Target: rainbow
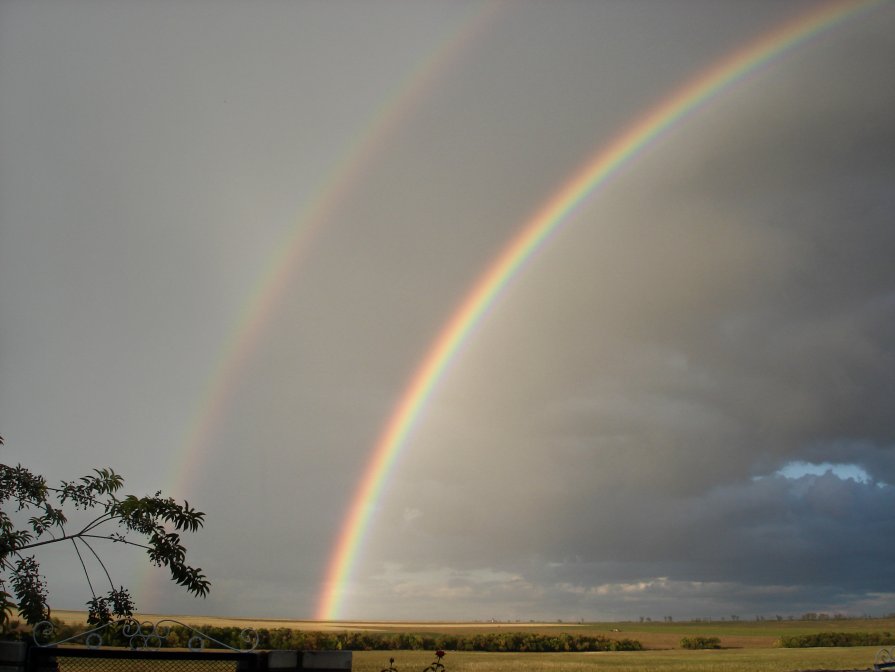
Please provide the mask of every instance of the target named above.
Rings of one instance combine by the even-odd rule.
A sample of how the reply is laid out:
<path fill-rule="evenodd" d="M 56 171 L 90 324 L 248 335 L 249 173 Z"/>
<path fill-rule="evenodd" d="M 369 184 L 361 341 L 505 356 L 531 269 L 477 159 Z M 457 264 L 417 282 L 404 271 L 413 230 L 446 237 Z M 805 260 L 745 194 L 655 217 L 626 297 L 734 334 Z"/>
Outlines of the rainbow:
<path fill-rule="evenodd" d="M 221 424 L 232 393 L 247 362 L 263 337 L 265 330 L 319 231 L 330 219 L 346 195 L 362 178 L 394 133 L 419 106 L 450 68 L 498 15 L 501 5 L 495 1 L 470 7 L 431 49 L 426 52 L 392 90 L 387 92 L 369 121 L 345 145 L 344 149 L 320 183 L 320 187 L 275 248 L 275 252 L 243 302 L 234 327 L 222 345 L 189 420 L 181 448 L 169 465 L 165 493 L 182 498 L 199 477 L 199 467 L 210 458 L 216 429 Z M 144 575 L 143 583 L 151 579 Z"/>
<path fill-rule="evenodd" d="M 417 107 L 449 67 L 496 16 L 499 5 L 493 2 L 472 10 L 427 53 L 383 100 L 370 121 L 347 144 L 339 158 L 321 182 L 322 186 L 277 246 L 272 257 L 245 301 L 230 335 L 221 348 L 215 365 L 196 406 L 178 459 L 170 465 L 168 492 L 178 493 L 195 480 L 198 466 L 204 463 L 210 450 L 213 436 L 246 361 L 255 349 L 315 236 L 332 215 L 346 194 L 355 186 L 394 132 Z"/>
<path fill-rule="evenodd" d="M 372 457 L 356 491 L 331 556 L 316 616 L 319 621 L 339 619 L 344 594 L 370 526 L 372 514 L 401 451 L 438 383 L 454 357 L 488 309 L 532 255 L 590 196 L 651 143 L 693 111 L 727 90 L 774 59 L 859 13 L 881 4 L 887 0 L 846 0 L 827 3 L 795 17 L 726 56 L 664 99 L 592 156 L 524 225 L 486 269 L 452 315 L 416 370 L 374 447 Z"/>

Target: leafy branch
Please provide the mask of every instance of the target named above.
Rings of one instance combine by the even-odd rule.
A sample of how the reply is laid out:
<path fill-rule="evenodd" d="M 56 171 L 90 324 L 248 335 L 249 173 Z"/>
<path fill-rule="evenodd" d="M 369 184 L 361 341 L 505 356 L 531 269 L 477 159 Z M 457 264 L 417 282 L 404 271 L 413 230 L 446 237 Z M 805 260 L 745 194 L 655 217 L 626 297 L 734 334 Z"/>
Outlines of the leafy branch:
<path fill-rule="evenodd" d="M 94 545 L 101 542 L 119 543 L 144 550 L 153 565 L 167 568 L 173 580 L 193 595 L 204 597 L 210 592 L 210 583 L 201 569 L 188 564 L 181 533 L 198 531 L 204 524 L 205 514 L 189 506 L 188 501 L 180 504 L 158 492 L 151 496 L 118 495 L 125 480 L 110 468 L 94 469 L 92 474 L 70 481 L 61 481 L 59 487 L 49 487 L 45 479 L 20 465 L 12 466 L 0 464 L 0 627 L 7 628 L 15 609 L 19 611 L 28 623 L 34 624 L 49 617 L 46 582 L 34 555 L 27 552 L 49 545 L 64 542 L 72 545 L 92 596 L 88 604 L 88 623 L 99 624 L 131 616 L 135 606 L 128 591 L 122 586 L 116 587 L 106 564 Z M 105 595 L 97 594 L 83 555 L 85 550 L 99 565 L 110 588 Z M 68 518 L 64 510 L 66 506 L 85 511 L 95 510 L 99 513 L 75 531 L 67 531 Z M 17 525 L 10 513 L 30 512 L 27 523 Z"/>

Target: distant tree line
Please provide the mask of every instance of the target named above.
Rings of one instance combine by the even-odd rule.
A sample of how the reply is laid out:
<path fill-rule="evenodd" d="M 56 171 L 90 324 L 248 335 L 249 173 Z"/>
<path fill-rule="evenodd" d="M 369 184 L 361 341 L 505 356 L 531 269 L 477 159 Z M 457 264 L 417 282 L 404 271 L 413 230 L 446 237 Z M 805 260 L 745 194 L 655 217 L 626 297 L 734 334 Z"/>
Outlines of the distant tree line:
<path fill-rule="evenodd" d="M 565 633 L 549 634 L 519 632 L 464 634 L 414 633 L 323 632 L 278 628 L 273 629 L 261 628 L 256 630 L 259 649 L 336 650 L 368 651 L 373 650 L 441 650 L 497 652 L 577 652 L 600 651 L 640 651 L 643 647 L 639 641 L 628 639 L 615 640 L 604 637 Z M 238 649 L 242 644 L 241 637 L 242 629 L 235 627 L 201 626 L 196 628 L 213 639 Z M 174 625 L 167 635 L 163 647 L 185 647 L 195 632 Z M 80 633 L 83 627 L 69 625 L 53 619 L 55 630 L 54 638 L 59 640 Z M 105 645 L 128 645 L 118 630 L 106 639 Z"/>
<path fill-rule="evenodd" d="M 753 619 L 757 622 L 763 622 L 768 620 L 785 621 L 816 621 L 839 620 L 889 620 L 895 618 L 895 612 L 882 615 L 872 615 L 868 614 L 852 615 L 839 612 L 832 613 L 820 612 L 807 612 L 800 615 L 790 614 L 786 616 L 778 614 L 773 616 L 755 615 Z M 701 623 L 724 622 L 728 621 L 737 622 L 741 621 L 741 617 L 735 613 L 727 617 L 694 617 L 681 619 L 677 622 L 688 623 Z M 660 619 L 654 619 L 648 616 L 639 616 L 639 623 L 658 623 Z M 665 615 L 661 620 L 665 623 L 675 623 L 674 617 Z"/>
<path fill-rule="evenodd" d="M 863 646 L 885 646 L 895 644 L 895 639 L 890 632 L 823 632 L 812 634 L 786 636 L 780 637 L 780 646 L 786 648 L 840 647 Z"/>

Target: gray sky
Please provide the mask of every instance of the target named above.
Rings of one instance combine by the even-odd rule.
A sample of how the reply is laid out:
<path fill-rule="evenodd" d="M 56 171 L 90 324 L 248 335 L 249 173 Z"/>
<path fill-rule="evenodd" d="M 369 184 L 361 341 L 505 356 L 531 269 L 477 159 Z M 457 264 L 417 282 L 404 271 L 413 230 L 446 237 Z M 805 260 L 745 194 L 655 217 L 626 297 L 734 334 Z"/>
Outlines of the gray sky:
<path fill-rule="evenodd" d="M 625 127 L 727 53 L 819 3 L 762 1 L 514 2 L 493 6 L 470 2 L 6 2 L 0 3 L 0 427 L 5 461 L 23 463 L 57 481 L 108 464 L 124 475 L 130 492 L 168 491 L 208 512 L 207 527 L 188 541 L 191 557 L 214 583 L 206 601 L 189 599 L 139 556 L 111 548 L 115 580 L 130 585 L 145 611 L 297 618 L 314 616 L 337 533 L 382 429 L 428 348 L 479 275 L 534 212 Z M 895 518 L 895 248 L 894 5 L 885 3 L 780 57 L 689 116 L 629 164 L 538 251 L 479 325 L 436 389 L 387 482 L 339 615 L 346 618 L 614 618 L 797 614 L 821 610 L 879 614 L 895 611 Z M 220 370 L 290 236 L 308 230 L 270 314 L 221 384 Z M 67 549 L 47 550 L 43 558 L 55 607 L 78 608 L 90 597 Z M 316 220 L 305 215 L 328 194 L 331 206 Z M 210 426 L 199 446 L 190 433 L 203 417 Z"/>

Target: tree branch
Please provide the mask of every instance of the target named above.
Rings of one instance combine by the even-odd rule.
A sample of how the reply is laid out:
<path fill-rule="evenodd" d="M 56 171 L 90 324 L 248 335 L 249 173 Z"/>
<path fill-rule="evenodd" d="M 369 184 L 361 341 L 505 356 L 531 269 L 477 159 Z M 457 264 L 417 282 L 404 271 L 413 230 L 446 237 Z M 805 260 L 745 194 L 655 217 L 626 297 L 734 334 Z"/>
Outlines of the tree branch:
<path fill-rule="evenodd" d="M 89 543 L 82 538 L 80 538 L 81 543 L 83 543 L 92 553 L 103 570 L 110 584 L 110 588 L 114 591 L 115 587 L 107 568 L 100 557 L 92 547 Z"/>
<path fill-rule="evenodd" d="M 72 538 L 71 540 L 74 547 L 79 560 L 86 578 L 89 588 L 94 599 L 96 599 L 96 595 L 87 569 L 77 545 L 75 538 Z"/>
<path fill-rule="evenodd" d="M 210 584 L 199 568 L 186 564 L 186 549 L 181 542 L 179 532 L 194 532 L 203 526 L 205 514 L 189 507 L 187 501 L 180 504 L 158 492 L 153 496 L 116 496 L 124 480 L 110 468 L 94 469 L 92 473 L 69 482 L 62 479 L 57 487 L 49 487 L 44 478 L 19 465 L 14 467 L 0 464 L 0 598 L 5 594 L 5 577 L 10 576 L 16 595 L 16 602 L 0 599 L 0 629 L 4 627 L 16 607 L 32 623 L 45 619 L 48 610 L 45 584 L 36 558 L 24 552 L 67 540 L 72 543 L 93 598 L 89 603 L 90 617 L 95 622 L 107 622 L 113 617 L 130 616 L 133 606 L 129 593 L 123 586 L 116 589 L 108 567 L 94 544 L 94 539 L 121 543 L 147 551 L 151 564 L 167 567 L 176 583 L 199 597 L 208 594 Z M 82 543 L 99 564 L 111 587 L 108 597 L 98 597 L 80 547 Z M 66 507 L 84 511 L 83 522 L 72 523 L 65 515 Z M 12 520 L 3 508 L 15 509 L 30 517 L 25 524 Z M 116 522 L 120 526 L 118 530 L 101 527 Z M 138 538 L 139 542 L 128 539 L 126 534 Z M 67 532 L 75 524 L 77 531 Z"/>

